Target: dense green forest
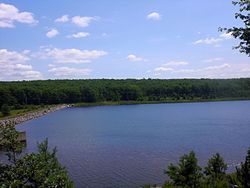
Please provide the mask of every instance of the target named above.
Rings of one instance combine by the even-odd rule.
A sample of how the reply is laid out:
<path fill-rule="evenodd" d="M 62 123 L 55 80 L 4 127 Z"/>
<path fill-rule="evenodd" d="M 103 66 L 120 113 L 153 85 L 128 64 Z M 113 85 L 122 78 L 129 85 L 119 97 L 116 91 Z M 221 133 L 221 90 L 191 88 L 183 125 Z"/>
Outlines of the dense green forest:
<path fill-rule="evenodd" d="M 4 104 L 11 106 L 28 105 L 52 104 L 69 103 L 92 102 L 115 101 L 165 101 L 172 100 L 176 101 L 181 100 L 189 100 L 191 101 L 201 99 L 250 99 L 250 81 L 249 77 L 244 79 L 173 79 L 169 80 L 151 79 L 143 79 L 139 80 L 131 79 L 122 80 L 104 79 L 82 80 L 55 80 L 33 81 L 0 82 L 0 107 Z"/>

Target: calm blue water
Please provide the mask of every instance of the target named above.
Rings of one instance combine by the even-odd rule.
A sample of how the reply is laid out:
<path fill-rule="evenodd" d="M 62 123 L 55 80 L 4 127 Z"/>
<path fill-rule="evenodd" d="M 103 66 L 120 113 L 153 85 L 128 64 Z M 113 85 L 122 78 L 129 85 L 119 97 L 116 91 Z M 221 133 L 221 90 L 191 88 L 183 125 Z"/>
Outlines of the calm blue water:
<path fill-rule="evenodd" d="M 44 140 L 47 136 L 49 140 L 50 147 L 58 146 L 58 157 L 62 164 L 66 166 L 77 187 L 96 187 L 100 188 L 105 187 L 136 187 L 148 183 L 162 183 L 167 177 L 163 173 L 164 168 L 171 162 L 176 162 L 180 156 L 192 150 L 196 152 L 201 166 L 205 164 L 212 154 L 219 152 L 223 155 L 225 160 L 230 164 L 238 163 L 244 159 L 247 149 L 250 145 L 250 101 L 234 101 L 229 102 L 188 103 L 170 104 L 135 105 L 74 108 L 64 109 L 18 126 L 18 129 L 27 131 L 28 143 L 27 151 L 34 151 L 36 147 L 36 142 Z"/>

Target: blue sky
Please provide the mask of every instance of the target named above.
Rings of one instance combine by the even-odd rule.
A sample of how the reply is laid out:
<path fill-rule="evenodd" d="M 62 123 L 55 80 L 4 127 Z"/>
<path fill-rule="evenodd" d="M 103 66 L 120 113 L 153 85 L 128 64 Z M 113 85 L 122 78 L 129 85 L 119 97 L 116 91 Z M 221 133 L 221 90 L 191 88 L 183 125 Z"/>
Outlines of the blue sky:
<path fill-rule="evenodd" d="M 237 10 L 229 0 L 142 0 L 135 1 L 131 0 L 122 1 L 112 0 L 94 0 L 88 1 L 80 0 L 68 1 L 70 0 L 52 1 L 5 0 L 0 2 L 0 80 L 25 80 L 48 79 L 62 79 L 67 78 L 71 79 L 108 78 L 160 78 L 164 79 L 175 78 L 229 78 L 250 77 L 250 64 L 249 57 L 232 49 L 239 41 L 234 39 L 228 34 L 218 32 L 219 27 L 241 26 L 241 22 L 234 19 L 234 14 Z"/>

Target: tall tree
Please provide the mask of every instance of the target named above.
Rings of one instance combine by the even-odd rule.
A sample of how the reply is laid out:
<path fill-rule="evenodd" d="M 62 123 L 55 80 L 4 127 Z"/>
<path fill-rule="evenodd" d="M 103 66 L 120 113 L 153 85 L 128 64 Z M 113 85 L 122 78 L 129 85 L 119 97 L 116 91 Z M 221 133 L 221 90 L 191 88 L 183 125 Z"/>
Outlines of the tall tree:
<path fill-rule="evenodd" d="M 205 181 L 209 187 L 229 187 L 229 185 L 225 179 L 226 179 L 226 175 L 227 165 L 224 161 L 224 160 L 220 155 L 219 153 L 214 154 L 211 159 L 210 158 L 204 171 L 206 177 Z"/>
<path fill-rule="evenodd" d="M 176 186 L 198 188 L 202 177 L 201 167 L 199 166 L 198 165 L 198 161 L 193 151 L 189 152 L 191 153 L 185 155 L 180 158 L 179 163 L 177 166 L 170 164 L 170 166 L 168 166 L 168 168 L 165 173 L 167 174 L 172 181 L 172 183 Z"/>
<path fill-rule="evenodd" d="M 210 159 L 209 160 L 207 166 L 205 168 L 205 174 L 213 179 L 217 179 L 221 177 L 221 176 L 225 174 L 225 172 L 227 169 L 227 165 L 224 161 L 224 159 L 219 155 L 221 154 L 217 153 Z"/>
<path fill-rule="evenodd" d="M 232 2 L 233 4 L 239 6 L 239 12 L 235 13 L 235 17 L 236 19 L 240 19 L 243 23 L 243 26 L 239 27 L 225 28 L 221 28 L 218 30 L 222 31 L 226 31 L 226 33 L 230 33 L 233 37 L 240 39 L 240 42 L 238 46 L 234 47 L 236 49 L 240 49 L 238 50 L 242 53 L 248 54 L 246 55 L 250 56 L 250 0 L 236 0 Z"/>
<path fill-rule="evenodd" d="M 241 185 L 237 185 L 245 188 L 249 188 L 250 186 L 250 149 L 249 147 L 246 158 L 244 163 L 241 163 L 241 164 L 239 168 L 236 168 L 236 172 L 237 178 L 240 184 Z"/>
<path fill-rule="evenodd" d="M 10 162 L 16 163 L 17 157 L 22 151 L 23 147 L 23 144 L 18 141 L 18 137 L 19 133 L 16 130 L 14 124 L 11 124 L 11 123 L 4 126 L 0 126 L 0 146 L 2 147 L 3 151 L 5 151 L 8 158 Z"/>

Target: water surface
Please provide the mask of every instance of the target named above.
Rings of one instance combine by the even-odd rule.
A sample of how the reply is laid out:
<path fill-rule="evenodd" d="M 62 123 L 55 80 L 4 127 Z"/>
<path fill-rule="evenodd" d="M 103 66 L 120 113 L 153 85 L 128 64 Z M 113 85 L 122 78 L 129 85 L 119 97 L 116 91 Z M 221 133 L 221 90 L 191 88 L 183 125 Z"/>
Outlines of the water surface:
<path fill-rule="evenodd" d="M 80 108 L 70 108 L 55 112 L 34 120 L 30 121 L 18 126 L 18 130 L 26 130 L 28 142 L 27 152 L 35 150 L 37 142 L 48 138 L 50 147 L 58 146 L 58 157 L 61 163 L 66 166 L 72 179 L 74 180 L 76 187 L 100 187 L 136 187 L 148 183 L 162 183 L 167 178 L 163 171 L 170 162 L 177 162 L 178 157 L 194 149 L 199 159 L 200 165 L 204 165 L 213 153 L 220 152 L 229 164 L 236 164 L 243 160 L 247 149 L 250 145 L 250 101 L 234 101 L 228 102 L 187 103 L 169 104 L 156 104 L 90 107 Z"/>

